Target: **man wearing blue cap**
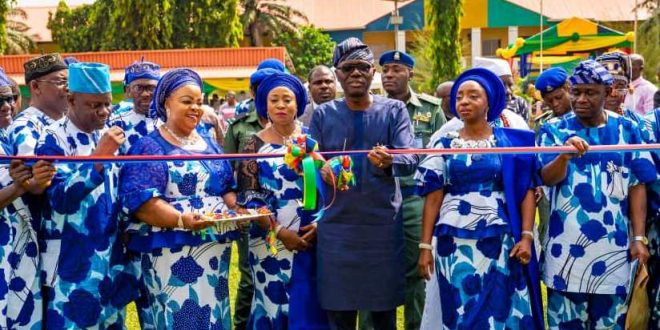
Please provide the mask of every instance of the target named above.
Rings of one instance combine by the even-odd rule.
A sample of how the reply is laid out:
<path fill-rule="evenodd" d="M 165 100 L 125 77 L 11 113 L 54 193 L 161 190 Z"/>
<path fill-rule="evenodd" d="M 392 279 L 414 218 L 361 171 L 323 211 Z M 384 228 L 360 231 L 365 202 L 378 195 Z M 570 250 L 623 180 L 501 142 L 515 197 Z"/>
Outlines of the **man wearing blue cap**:
<path fill-rule="evenodd" d="M 108 127 L 117 126 L 123 129 L 126 137 L 126 141 L 119 149 L 119 154 L 127 154 L 130 146 L 142 137 L 147 135 L 156 129 L 158 118 L 147 118 L 149 108 L 153 94 L 160 76 L 160 66 L 154 63 L 141 60 L 133 63 L 125 69 L 125 75 L 123 83 L 126 100 L 113 107 L 111 117 L 107 124 Z"/>
<path fill-rule="evenodd" d="M 336 74 L 346 97 L 321 104 L 314 112 L 310 126 L 310 135 L 319 142 L 320 151 L 340 151 L 372 149 L 368 155 L 354 158 L 356 179 L 356 186 L 347 191 L 337 193 L 333 207 L 327 210 L 322 221 L 318 225 L 317 241 L 319 296 L 321 307 L 327 311 L 332 329 L 356 329 L 357 311 L 370 311 L 375 330 L 396 329 L 396 307 L 404 302 L 405 282 L 403 223 L 400 212 L 401 196 L 397 178 L 412 174 L 419 159 L 417 155 L 391 154 L 388 149 L 410 149 L 414 141 L 408 110 L 403 102 L 370 94 L 369 90 L 375 70 L 373 53 L 369 47 L 356 38 L 350 38 L 336 45 L 333 55 L 333 62 Z M 330 181 L 327 167 L 322 170 L 326 182 Z"/>
<path fill-rule="evenodd" d="M 427 145 L 432 134 L 440 128 L 446 121 L 439 99 L 429 95 L 415 93 L 409 84 L 414 74 L 415 59 L 404 52 L 396 51 L 388 51 L 381 55 L 379 63 L 382 68 L 382 80 L 383 86 L 389 97 L 404 102 L 408 111 L 415 137 L 414 148 L 423 148 Z M 415 183 L 412 175 L 400 179 L 401 191 L 403 200 L 402 207 L 404 229 L 406 274 L 405 321 L 405 329 L 418 329 L 420 325 L 424 303 L 424 281 L 419 275 L 417 269 L 417 262 L 419 258 L 419 251 L 418 244 L 420 240 L 423 199 L 414 193 Z"/>
<path fill-rule="evenodd" d="M 137 297 L 137 279 L 126 271 L 127 260 L 118 237 L 119 232 L 117 194 L 117 172 L 114 164 L 77 162 L 56 165 L 57 171 L 47 192 L 50 206 L 44 214 L 42 233 L 45 242 L 42 266 L 46 288 L 43 294 L 48 307 L 45 313 L 45 328 L 98 328 L 123 327 L 124 317 L 124 306 Z M 69 65 L 69 110 L 65 118 L 49 126 L 39 141 L 36 151 L 37 155 L 70 156 L 114 156 L 125 141 L 123 130 L 116 125 L 104 131 L 112 103 L 109 67 L 105 64 L 80 62 Z"/>
<path fill-rule="evenodd" d="M 629 289 L 630 259 L 646 263 L 649 257 L 645 228 L 646 202 L 645 183 L 655 181 L 658 177 L 649 152 L 602 153 L 592 154 L 587 151 L 590 145 L 619 145 L 643 143 L 638 125 L 629 119 L 604 109 L 605 98 L 610 93 L 613 79 L 609 71 L 595 61 L 587 60 L 578 65 L 570 76 L 573 112 L 551 120 L 541 128 L 539 141 L 542 146 L 570 145 L 576 148 L 577 153 L 547 154 L 539 156 L 542 167 L 540 173 L 545 185 L 550 186 L 550 219 L 542 260 L 543 279 L 548 289 L 548 323 L 551 329 L 624 328 L 627 309 L 626 296 Z"/>
<path fill-rule="evenodd" d="M 267 59 L 260 64 L 258 70 L 253 73 L 250 78 L 250 88 L 253 98 L 242 102 L 236 107 L 236 116 L 230 120 L 228 128 L 224 138 L 224 149 L 225 153 L 242 153 L 249 138 L 253 135 L 265 128 L 269 120 L 258 115 L 255 107 L 254 98 L 259 85 L 263 79 L 276 72 L 283 72 L 284 68 L 283 64 L 277 60 L 273 59 Z M 234 318 L 234 326 L 236 330 L 245 329 L 250 312 L 254 290 L 251 273 L 248 261 L 248 233 L 245 229 L 237 242 L 239 257 L 239 270 L 241 275 L 236 298 Z"/>

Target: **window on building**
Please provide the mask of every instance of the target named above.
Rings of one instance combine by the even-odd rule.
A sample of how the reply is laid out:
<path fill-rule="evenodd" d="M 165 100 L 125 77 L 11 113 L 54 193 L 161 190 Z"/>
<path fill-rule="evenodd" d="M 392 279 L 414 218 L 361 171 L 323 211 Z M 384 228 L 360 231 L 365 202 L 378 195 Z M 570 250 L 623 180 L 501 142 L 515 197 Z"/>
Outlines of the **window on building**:
<path fill-rule="evenodd" d="M 497 49 L 501 47 L 501 40 L 499 39 L 492 39 L 490 40 L 483 40 L 482 43 L 482 55 L 485 56 L 495 56 L 496 54 Z"/>

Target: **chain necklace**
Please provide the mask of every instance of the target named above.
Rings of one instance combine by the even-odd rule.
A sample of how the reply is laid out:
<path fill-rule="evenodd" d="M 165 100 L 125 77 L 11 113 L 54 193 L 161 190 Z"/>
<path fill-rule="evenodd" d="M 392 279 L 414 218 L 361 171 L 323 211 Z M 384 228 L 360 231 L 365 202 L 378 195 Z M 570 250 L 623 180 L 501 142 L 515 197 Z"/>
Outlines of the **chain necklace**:
<path fill-rule="evenodd" d="M 270 125 L 271 130 L 281 138 L 283 142 L 282 145 L 286 146 L 291 142 L 291 138 L 295 133 L 298 127 L 296 124 L 294 127 L 294 129 L 291 134 L 290 134 L 286 136 L 282 134 L 279 133 L 271 123 L 271 127 Z"/>
<path fill-rule="evenodd" d="M 163 127 L 180 145 L 185 146 L 191 146 L 196 144 L 198 140 L 198 136 L 194 130 L 193 131 L 189 136 L 185 137 L 179 135 L 173 132 L 168 126 L 164 124 L 160 126 Z"/>

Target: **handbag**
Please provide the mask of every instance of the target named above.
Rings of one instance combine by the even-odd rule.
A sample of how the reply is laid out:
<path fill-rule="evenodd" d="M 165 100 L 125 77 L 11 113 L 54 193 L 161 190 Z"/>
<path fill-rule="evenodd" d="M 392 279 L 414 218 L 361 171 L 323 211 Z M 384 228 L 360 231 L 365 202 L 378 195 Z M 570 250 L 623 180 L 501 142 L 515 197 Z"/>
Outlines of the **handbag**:
<path fill-rule="evenodd" d="M 649 278 L 647 269 L 645 264 L 640 264 L 636 274 L 634 284 L 630 289 L 632 292 L 625 323 L 625 330 L 640 330 L 647 329 L 650 316 L 649 301 L 647 293 L 647 285 Z"/>

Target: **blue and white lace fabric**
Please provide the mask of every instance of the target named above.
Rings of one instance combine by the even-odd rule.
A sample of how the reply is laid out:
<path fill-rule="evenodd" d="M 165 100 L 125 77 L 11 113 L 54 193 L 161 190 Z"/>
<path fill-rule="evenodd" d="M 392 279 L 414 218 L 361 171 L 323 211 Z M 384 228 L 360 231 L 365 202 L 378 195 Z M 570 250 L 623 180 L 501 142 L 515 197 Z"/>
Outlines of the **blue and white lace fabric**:
<path fill-rule="evenodd" d="M 10 262 L 5 270 L 10 284 L 7 295 L 7 327 L 11 329 L 19 327 L 29 329 L 40 327 L 43 316 L 42 309 L 42 297 L 40 277 L 41 265 L 40 248 L 38 242 L 38 235 L 41 225 L 41 212 L 49 208 L 43 196 L 38 196 L 27 193 L 15 200 L 5 208 L 3 216 L 11 228 L 13 239 L 6 259 Z M 9 127 L 2 132 L 5 138 L 4 151 L 9 155 L 35 155 L 35 149 L 39 139 L 44 132 L 46 127 L 55 121 L 37 108 L 29 107 L 18 114 Z M 3 186 L 11 184 L 11 180 L 5 167 Z"/>
<path fill-rule="evenodd" d="M 127 163 L 122 167 L 120 193 L 123 212 L 132 218 L 127 230 L 129 238 L 128 248 L 136 254 L 141 263 L 142 284 L 146 290 L 148 306 L 141 306 L 141 314 L 149 316 L 141 318 L 142 329 L 230 329 L 231 323 L 228 284 L 229 266 L 232 241 L 239 238 L 241 234 L 234 223 L 219 229 L 209 229 L 211 234 L 202 235 L 185 229 L 155 227 L 141 221 L 133 216 L 146 202 L 154 198 L 162 199 L 180 212 L 189 212 L 201 214 L 220 212 L 227 209 L 222 196 L 234 191 L 235 185 L 232 168 L 227 161 L 214 160 L 210 161 L 191 161 L 157 162 L 139 164 Z M 156 130 L 138 141 L 129 151 L 130 155 L 176 155 L 219 154 L 222 150 L 207 136 L 203 136 L 207 146 L 205 150 L 195 151 L 180 148 L 169 143 Z"/>

